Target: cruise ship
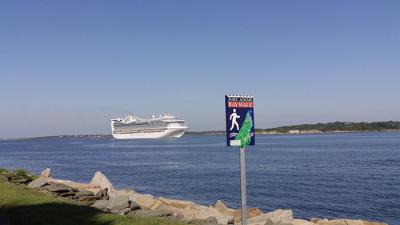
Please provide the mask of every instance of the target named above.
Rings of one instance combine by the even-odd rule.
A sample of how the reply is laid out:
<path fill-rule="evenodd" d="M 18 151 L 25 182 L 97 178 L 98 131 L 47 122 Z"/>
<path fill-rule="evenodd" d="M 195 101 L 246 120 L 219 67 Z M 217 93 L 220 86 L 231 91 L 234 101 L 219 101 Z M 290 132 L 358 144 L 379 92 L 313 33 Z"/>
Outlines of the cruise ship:
<path fill-rule="evenodd" d="M 124 118 L 111 119 L 112 136 L 116 139 L 130 139 L 153 138 L 177 138 L 182 136 L 188 128 L 186 125 L 185 120 L 181 120 L 174 116 L 166 112 L 163 116 L 155 117 L 154 115 L 152 119 L 144 119 L 133 115 L 129 115 Z"/>

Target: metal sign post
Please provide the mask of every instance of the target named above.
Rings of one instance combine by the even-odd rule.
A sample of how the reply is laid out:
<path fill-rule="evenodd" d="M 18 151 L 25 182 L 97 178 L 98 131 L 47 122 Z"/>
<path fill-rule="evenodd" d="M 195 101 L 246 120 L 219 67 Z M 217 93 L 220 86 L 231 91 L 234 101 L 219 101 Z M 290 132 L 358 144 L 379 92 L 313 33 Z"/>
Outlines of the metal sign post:
<path fill-rule="evenodd" d="M 243 147 L 244 148 L 240 148 L 240 174 L 241 194 L 241 203 L 242 207 L 241 212 L 242 225 L 247 225 L 247 190 L 246 185 L 247 187 L 246 180 L 246 174 L 245 155 L 245 148 Z"/>
<path fill-rule="evenodd" d="M 247 225 L 247 200 L 246 177 L 246 169 L 245 156 L 246 146 L 251 145 L 255 145 L 254 118 L 254 112 L 253 108 L 254 104 L 253 97 L 249 96 L 229 95 L 225 96 L 226 116 L 226 128 L 227 146 L 240 146 L 240 174 L 241 196 L 241 202 L 242 206 L 241 213 L 242 225 Z"/>

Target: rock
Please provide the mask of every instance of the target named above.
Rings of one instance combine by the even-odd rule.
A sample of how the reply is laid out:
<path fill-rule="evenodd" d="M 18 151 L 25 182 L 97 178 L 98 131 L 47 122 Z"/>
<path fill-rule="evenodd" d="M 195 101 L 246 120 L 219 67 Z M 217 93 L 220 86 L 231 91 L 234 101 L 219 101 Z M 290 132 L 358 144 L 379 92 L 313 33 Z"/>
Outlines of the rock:
<path fill-rule="evenodd" d="M 80 190 L 84 190 L 92 192 L 94 195 L 97 195 L 101 190 L 102 189 L 95 187 L 96 188 L 86 187 L 84 188 L 77 188 Z"/>
<path fill-rule="evenodd" d="M 287 222 L 282 222 L 274 223 L 271 219 L 267 219 L 264 225 L 293 225 L 292 222 L 286 221 Z"/>
<path fill-rule="evenodd" d="M 119 196 L 115 196 L 109 200 L 107 206 L 105 207 L 111 211 L 116 210 L 120 210 L 125 208 L 129 208 L 129 197 L 125 195 L 117 195 Z"/>
<path fill-rule="evenodd" d="M 364 221 L 364 225 L 389 225 L 387 223 L 379 222 Z"/>
<path fill-rule="evenodd" d="M 345 221 L 346 220 L 342 220 L 336 219 L 338 220 L 321 220 L 316 223 L 319 225 L 347 225 Z"/>
<path fill-rule="evenodd" d="M 319 225 L 388 225 L 385 223 L 377 222 L 373 222 L 360 220 L 356 220 L 340 219 L 336 219 L 334 220 L 320 220 L 316 223 Z"/>
<path fill-rule="evenodd" d="M 122 209 L 116 209 L 110 210 L 110 213 L 122 215 L 124 215 L 130 212 L 131 212 L 130 208 L 124 208 Z"/>
<path fill-rule="evenodd" d="M 213 217 L 209 217 L 206 219 L 196 219 L 189 221 L 189 224 L 202 225 L 213 225 L 217 224 L 217 218 Z"/>
<path fill-rule="evenodd" d="M 167 217 L 172 215 L 173 214 L 172 212 L 162 211 L 155 211 L 148 209 L 138 209 L 140 210 L 133 211 L 130 213 L 128 214 L 133 215 L 147 217 Z"/>
<path fill-rule="evenodd" d="M 211 216 L 215 217 L 217 220 L 219 224 L 229 224 L 227 223 L 233 219 L 235 219 L 231 216 L 227 216 L 221 213 L 214 208 L 212 207 L 206 207 L 199 209 L 198 213 L 195 214 L 195 218 L 203 219 L 203 218 L 205 219 Z"/>
<path fill-rule="evenodd" d="M 140 205 L 133 201 L 129 201 L 129 207 L 132 211 L 137 210 L 141 208 Z"/>
<path fill-rule="evenodd" d="M 131 213 L 131 209 L 130 208 L 127 208 L 119 210 L 118 214 L 121 215 L 125 215 L 129 213 L 130 211 Z"/>
<path fill-rule="evenodd" d="M 294 225 L 315 225 L 315 223 L 308 221 L 300 219 L 293 219 L 293 221 L 291 221 L 291 224 Z"/>
<path fill-rule="evenodd" d="M 96 196 L 83 196 L 78 198 L 80 202 L 81 201 L 93 201 L 98 200 Z"/>
<path fill-rule="evenodd" d="M 0 182 L 8 182 L 9 180 L 10 179 L 6 176 L 2 174 L 0 174 Z"/>
<path fill-rule="evenodd" d="M 74 192 L 77 192 L 82 191 L 80 189 L 66 185 Z"/>
<path fill-rule="evenodd" d="M 85 190 L 93 192 L 95 194 L 102 190 L 101 189 L 95 185 L 92 184 L 80 183 L 67 180 L 62 180 L 58 179 L 48 178 L 49 183 L 54 183 L 63 184 L 75 189 L 76 189 L 76 192 L 78 192 L 78 190 Z"/>
<path fill-rule="evenodd" d="M 46 178 L 50 177 L 51 173 L 51 169 L 49 168 L 47 168 L 41 172 L 40 176 Z"/>
<path fill-rule="evenodd" d="M 96 195 L 99 199 L 103 199 L 108 200 L 109 198 L 109 196 L 107 192 L 108 192 L 108 191 L 107 187 L 106 189 L 99 191 Z"/>
<path fill-rule="evenodd" d="M 161 206 L 154 210 L 154 212 L 156 215 L 156 217 L 166 217 L 174 215 L 174 211 L 173 213 L 168 207 L 166 208 Z"/>
<path fill-rule="evenodd" d="M 152 206 L 149 208 L 152 210 L 156 210 L 158 208 L 169 209 L 169 208 L 168 204 L 167 204 L 161 200 L 156 200 Z"/>
<path fill-rule="evenodd" d="M 156 201 L 152 195 L 146 195 L 138 194 L 136 195 L 130 195 L 130 200 L 135 202 L 140 205 L 141 208 L 148 209 L 153 205 Z"/>
<path fill-rule="evenodd" d="M 215 205 L 215 209 L 221 212 L 225 211 L 230 210 L 223 202 L 224 201 L 218 200 Z"/>
<path fill-rule="evenodd" d="M 60 193 L 59 195 L 62 197 L 68 197 L 76 195 L 75 194 L 75 192 L 74 191 L 70 191 L 68 192 Z"/>
<path fill-rule="evenodd" d="M 272 225 L 270 224 L 277 225 L 290 224 L 290 223 L 293 219 L 293 214 L 292 210 L 282 210 L 280 209 L 275 211 L 257 216 L 250 219 L 248 219 L 248 224 L 255 225 Z M 236 223 L 241 224 L 241 222 L 239 221 L 235 221 Z"/>
<path fill-rule="evenodd" d="M 150 209 L 159 214 L 159 217 L 163 217 L 175 215 L 177 214 L 172 210 L 171 209 L 167 204 L 159 200 L 151 207 L 152 208 Z"/>
<path fill-rule="evenodd" d="M 236 210 L 228 208 L 223 202 L 224 201 L 218 200 L 215 205 L 215 209 L 220 212 L 227 216 L 230 216 L 235 218 L 236 219 L 240 217 L 240 210 Z"/>
<path fill-rule="evenodd" d="M 167 204 L 163 203 L 159 205 L 157 205 L 159 206 L 153 209 L 153 210 L 158 211 L 171 211 L 169 206 Z"/>
<path fill-rule="evenodd" d="M 172 208 L 172 210 L 173 210 L 178 214 L 176 215 L 181 215 L 184 219 L 184 220 L 188 221 L 200 219 L 206 219 L 211 216 L 215 217 L 217 220 L 219 224 L 228 224 L 229 221 L 232 221 L 233 217 L 229 216 L 227 216 L 217 210 L 213 207 L 208 207 L 200 205 L 193 205 L 195 206 L 184 208 L 186 209 Z"/>
<path fill-rule="evenodd" d="M 262 215 L 262 211 L 260 209 L 256 208 L 248 208 L 247 211 L 247 218 L 249 219 Z M 234 211 L 233 215 L 236 221 L 240 221 L 241 219 L 241 210 L 235 210 L 235 213 Z"/>
<path fill-rule="evenodd" d="M 236 210 L 228 208 L 221 200 L 218 200 L 215 205 L 215 209 L 220 212 L 227 216 L 230 216 L 235 218 L 235 221 L 240 221 L 241 219 L 241 210 Z M 248 208 L 247 211 L 247 218 L 249 219 L 262 215 L 262 211 L 260 209 L 256 208 Z"/>
<path fill-rule="evenodd" d="M 35 180 L 29 183 L 28 186 L 30 188 L 40 188 L 47 185 L 48 184 L 48 180 L 47 179 L 43 177 L 40 177 Z"/>
<path fill-rule="evenodd" d="M 274 224 L 280 224 L 289 222 L 293 220 L 293 211 L 291 210 L 284 210 L 278 209 L 278 210 L 268 213 L 265 214 L 267 219 L 268 219 Z"/>
<path fill-rule="evenodd" d="M 84 190 L 82 190 L 77 192 L 76 191 L 74 198 L 78 199 L 79 198 L 89 196 L 94 196 L 93 192 Z M 98 198 L 97 196 L 94 197 Z"/>
<path fill-rule="evenodd" d="M 311 217 L 310 222 L 315 223 L 316 223 L 321 220 L 324 220 L 320 218 L 312 218 Z"/>
<path fill-rule="evenodd" d="M 180 200 L 169 199 L 160 197 L 159 200 L 163 202 L 169 206 L 176 208 L 180 208 L 183 209 L 188 207 L 191 208 L 196 205 L 196 204 L 190 201 Z"/>
<path fill-rule="evenodd" d="M 150 209 L 152 206 L 156 201 L 156 200 L 152 195 L 148 194 L 141 194 L 134 192 L 136 191 L 128 190 L 119 190 L 113 189 L 110 191 L 109 189 L 108 194 L 110 199 L 112 199 L 116 197 L 121 195 L 128 196 L 129 200 L 129 201 L 133 201 L 137 203 L 142 209 Z"/>
<path fill-rule="evenodd" d="M 51 192 L 62 193 L 72 191 L 72 188 L 66 185 L 62 184 L 50 184 L 48 185 L 43 187 L 43 189 L 47 190 Z"/>
<path fill-rule="evenodd" d="M 98 171 L 98 173 L 97 171 L 91 181 L 91 184 L 100 187 L 101 190 L 108 189 L 108 190 L 112 190 L 113 188 L 112 184 L 104 174 Z"/>
<path fill-rule="evenodd" d="M 249 219 L 262 215 L 262 211 L 260 209 L 256 208 L 249 208 L 247 212 L 248 213 L 248 217 Z"/>
<path fill-rule="evenodd" d="M 95 201 L 93 205 L 92 206 L 92 207 L 102 210 L 106 208 L 109 201 L 107 200 L 98 200 L 96 201 Z"/>
<path fill-rule="evenodd" d="M 211 216 L 206 219 L 197 219 L 189 221 L 189 224 L 202 225 L 213 225 L 218 224 L 217 218 L 216 218 L 212 216 Z"/>
<path fill-rule="evenodd" d="M 25 184 L 29 183 L 29 180 L 26 178 L 22 178 L 24 179 L 12 180 L 11 181 L 12 183 L 19 184 Z"/>

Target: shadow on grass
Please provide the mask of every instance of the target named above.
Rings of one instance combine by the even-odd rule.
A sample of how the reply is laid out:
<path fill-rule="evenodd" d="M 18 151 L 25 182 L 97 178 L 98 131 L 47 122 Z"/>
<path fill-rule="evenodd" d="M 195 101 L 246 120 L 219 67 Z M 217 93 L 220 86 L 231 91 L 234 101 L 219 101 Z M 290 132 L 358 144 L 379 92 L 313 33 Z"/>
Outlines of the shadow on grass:
<path fill-rule="evenodd" d="M 45 203 L 43 204 L 38 204 L 18 206 L 9 205 L 0 209 L 0 213 L 9 224 L 6 225 L 90 225 L 111 225 L 113 222 L 100 217 L 100 211 L 89 207 L 62 203 Z"/>

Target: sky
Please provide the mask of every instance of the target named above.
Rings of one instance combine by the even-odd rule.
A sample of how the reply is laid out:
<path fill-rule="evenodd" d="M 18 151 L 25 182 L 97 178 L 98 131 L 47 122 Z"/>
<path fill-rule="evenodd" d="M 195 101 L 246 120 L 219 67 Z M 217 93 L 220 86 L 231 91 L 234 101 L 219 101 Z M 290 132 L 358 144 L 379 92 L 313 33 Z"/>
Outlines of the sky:
<path fill-rule="evenodd" d="M 191 131 L 225 129 L 224 94 L 242 94 L 253 95 L 255 99 L 255 128 L 263 128 L 308 123 L 336 121 L 377 121 L 400 120 L 400 1 L 368 1 L 302 1 L 298 0 L 256 1 L 208 0 L 196 1 L 185 0 L 179 1 L 93 1 L 8 1 L 0 0 L 0 138 L 23 137 L 69 134 L 111 134 L 110 119 L 132 113 L 144 117 L 170 112 L 186 120 Z"/>

